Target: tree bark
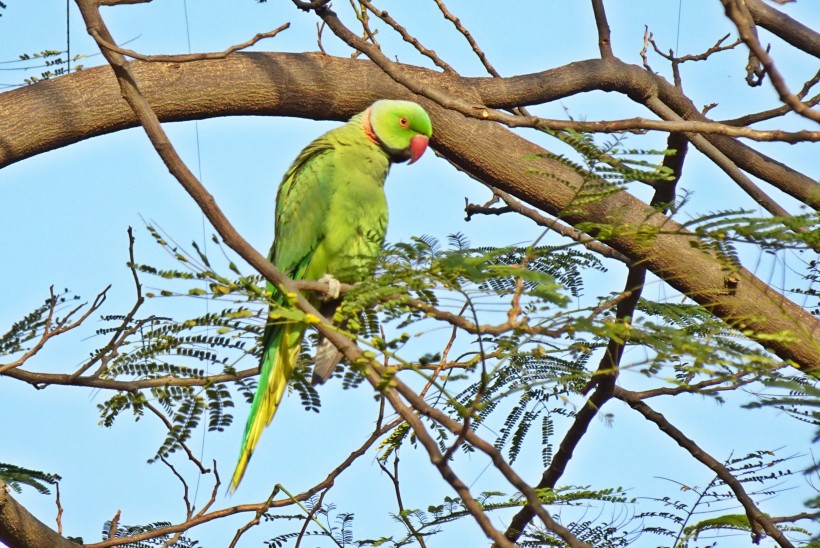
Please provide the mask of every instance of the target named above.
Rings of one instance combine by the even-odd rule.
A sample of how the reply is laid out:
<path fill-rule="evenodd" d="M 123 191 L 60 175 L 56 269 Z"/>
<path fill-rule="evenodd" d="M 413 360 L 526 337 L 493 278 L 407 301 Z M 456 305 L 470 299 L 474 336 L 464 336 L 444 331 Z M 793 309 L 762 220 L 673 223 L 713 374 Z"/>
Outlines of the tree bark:
<path fill-rule="evenodd" d="M 820 58 L 820 34 L 780 11 L 768 5 L 762 0 L 746 0 L 746 5 L 756 24 L 766 29 L 797 48 L 816 57 Z"/>
<path fill-rule="evenodd" d="M 412 95 L 369 62 L 314 54 L 240 53 L 224 59 L 183 63 L 132 63 L 137 82 L 162 121 L 180 121 L 232 115 L 265 115 L 344 120 L 381 97 L 414 98 L 430 111 L 434 126 L 434 148 L 473 176 L 570 223 L 611 223 L 617 230 L 601 239 L 636 262 L 641 262 L 661 278 L 780 356 L 807 371 L 820 365 L 820 321 L 744 269 L 734 270 L 711 254 L 696 248 L 697 238 L 647 204 L 624 191 L 581 206 L 572 205 L 583 182 L 580 175 L 558 161 L 542 156 L 548 151 L 497 124 L 467 117 Z M 121 97 L 109 66 L 84 71 L 0 94 L 0 167 L 77 141 L 136 126 L 136 118 Z M 688 100 L 659 78 L 637 67 L 610 60 L 582 61 L 536 75 L 502 79 L 467 79 L 407 66 L 403 68 L 425 85 L 436 86 L 479 105 L 502 106 L 501 100 L 527 104 L 541 103 L 561 93 L 586 89 L 619 90 L 637 101 L 656 95 L 685 118 L 699 115 Z M 766 166 L 776 179 L 789 179 L 806 198 L 816 198 L 817 184 L 801 174 L 759 154 L 731 138 L 712 135 L 708 138 L 726 153 Z M 663 231 L 650 239 L 641 234 L 642 227 Z"/>
<path fill-rule="evenodd" d="M 9 548 L 77 548 L 79 545 L 66 539 L 33 516 L 9 494 L 8 487 L 0 479 L 0 542 Z"/>

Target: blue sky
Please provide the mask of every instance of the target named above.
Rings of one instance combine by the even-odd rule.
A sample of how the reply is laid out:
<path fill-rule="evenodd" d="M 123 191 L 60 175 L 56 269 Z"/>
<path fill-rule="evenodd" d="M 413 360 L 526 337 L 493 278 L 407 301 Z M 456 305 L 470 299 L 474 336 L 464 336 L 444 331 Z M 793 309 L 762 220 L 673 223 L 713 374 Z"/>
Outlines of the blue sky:
<path fill-rule="evenodd" d="M 169 175 L 139 128 L 72 145 L 7 167 L 0 174 L 0 248 L 3 252 L 1 330 L 46 299 L 49 286 L 66 287 L 88 301 L 109 283 L 114 284 L 102 314 L 120 314 L 130 306 L 134 291 L 127 267 L 127 226 L 136 228 L 138 261 L 172 266 L 143 228 L 143 218 L 158 224 L 181 243 L 208 240 L 212 232 L 188 196 Z M 121 508 L 123 524 L 181 520 L 180 486 L 162 465 L 145 465 L 163 439 L 163 429 L 152 416 L 134 423 L 125 415 L 109 430 L 98 426 L 97 406 L 107 395 L 88 390 L 51 387 L 43 392 L 0 378 L 0 416 L 13 418 L 0 443 L 0 460 L 61 475 L 64 532 L 97 541 L 102 524 Z M 240 232 L 259 250 L 267 252 L 273 232 L 273 199 L 281 174 L 306 143 L 336 124 L 281 118 L 226 118 L 165 125 L 174 143 Z M 289 21 L 292 27 L 275 39 L 261 42 L 254 50 L 316 51 L 315 17 L 297 10 L 288 2 L 170 1 L 102 10 L 115 39 L 142 53 L 187 53 L 189 32 L 192 51 L 218 51 Z M 368 434 L 376 417 L 368 388 L 344 392 L 336 382 L 322 387 L 322 414 L 305 413 L 294 396 L 287 400 L 266 432 L 240 491 L 232 499 L 218 499 L 217 507 L 263 500 L 277 481 L 295 493 L 317 482 Z M 588 2 L 530 2 L 483 9 L 452 1 L 450 6 L 474 35 L 502 75 L 520 74 L 598 55 L 593 20 Z M 401 241 L 422 233 L 442 238 L 460 231 L 477 245 L 500 245 L 533 241 L 542 231 L 526 219 L 483 217 L 464 223 L 464 198 L 483 203 L 490 193 L 429 152 L 418 164 L 393 168 L 387 186 L 391 215 L 388 241 Z M 644 420 L 613 400 L 613 425 L 595 421 L 562 480 L 562 485 L 623 486 L 633 497 L 675 491 L 660 475 L 702 487 L 712 476 Z M 813 430 L 772 411 L 755 413 L 693 397 L 682 401 L 652 401 L 653 405 L 718 459 L 755 450 L 784 447 L 783 454 L 804 453 Z M 627 62 L 638 63 L 645 24 L 662 46 L 698 54 L 732 29 L 717 1 L 683 1 L 678 37 L 678 1 L 608 3 L 615 52 Z M 697 104 L 721 101 L 712 114 L 718 119 L 778 105 L 769 85 L 750 90 L 743 83 L 744 49 L 722 54 L 719 61 L 684 65 L 684 87 Z M 11 61 L 21 54 L 65 47 L 65 2 L 9 0 L 0 22 L 0 61 Z M 371 451 L 340 479 L 329 500 L 356 514 L 356 537 L 385 532 L 384 504 L 393 495 L 388 478 L 379 475 Z M 465 75 L 484 75 L 467 45 L 438 14 L 434 3 L 391 2 L 380 4 Z M 693 193 L 684 215 L 694 216 L 719 208 L 756 208 L 722 173 L 693 152 L 686 162 L 684 187 Z M 532 109 L 554 119 L 567 115 L 592 120 L 648 114 L 625 98 L 603 93 L 593 93 Z M 100 342 L 93 332 L 104 324 L 93 318 L 81 331 L 53 342 L 28 366 L 40 371 L 69 372 Z M 451 494 L 420 451 L 403 450 L 406 506 L 422 506 Z M 205 462 L 216 457 L 223 480 L 232 471 L 247 408 L 235 409 L 235 426 L 223 434 L 197 434 L 192 445 L 202 449 Z M 772 53 L 794 90 L 817 69 L 817 59 L 793 53 L 777 40 Z M 817 177 L 816 145 L 755 144 L 811 176 Z M 764 511 L 779 515 L 799 512 L 810 491 L 799 474 L 788 481 L 793 490 L 768 501 Z M 459 474 L 478 491 L 501 484 L 481 457 L 460 459 Z M 206 546 L 224 546 L 247 516 L 198 527 L 191 534 Z M 72 52 L 90 55 L 81 62 L 88 67 L 101 63 L 73 3 L 70 8 Z M 466 520 L 434 538 L 430 546 L 480 545 L 484 537 Z M 774 264 L 766 257 L 749 254 L 744 260 L 764 278 L 780 279 L 795 258 L 782 254 Z M 626 273 L 613 263 L 607 276 L 589 275 L 588 297 L 619 290 Z M 27 490 L 17 498 L 47 523 L 53 523 L 54 500 Z M 811 0 L 802 0 L 782 8 L 812 28 L 820 28 L 820 14 Z M 390 53 L 407 62 L 424 63 L 407 45 L 381 28 L 379 38 Z M 535 442 L 515 468 L 533 484 L 541 474 L 540 452 Z M 247 533 L 242 546 L 254 546 L 282 531 L 272 526 Z M 644 294 L 649 298 L 678 298 L 656 280 Z M 347 55 L 349 51 L 326 31 L 323 45 L 331 53 Z M 0 84 L 16 84 L 31 73 L 0 70 Z M 663 148 L 665 138 L 653 136 L 633 141 L 645 147 Z M 626 372 L 622 381 L 628 388 L 645 384 L 638 374 Z M 746 546 L 746 536 L 722 540 L 718 546 Z M 145 313 L 179 305 L 166 301 L 149 303 Z M 173 462 L 192 479 L 194 470 L 178 455 Z M 668 76 L 667 64 L 653 55 L 652 68 Z M 211 486 L 207 479 L 199 489 L 197 504 L 204 502 Z M 554 150 L 563 150 L 553 140 L 527 134 Z M 600 454 L 606 454 L 611 469 L 600 468 Z M 145 277 L 146 288 L 161 283 Z M 726 426 L 738 434 L 726 440 Z M 642 439 L 658 442 L 650 451 Z M 809 464 L 804 457 L 793 468 Z"/>

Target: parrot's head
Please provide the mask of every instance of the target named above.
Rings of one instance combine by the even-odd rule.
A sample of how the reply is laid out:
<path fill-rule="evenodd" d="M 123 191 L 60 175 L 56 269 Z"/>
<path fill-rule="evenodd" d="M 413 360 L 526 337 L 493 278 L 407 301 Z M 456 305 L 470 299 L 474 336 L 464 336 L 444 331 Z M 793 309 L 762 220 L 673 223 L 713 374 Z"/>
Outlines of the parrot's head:
<path fill-rule="evenodd" d="M 407 161 L 411 164 L 420 158 L 426 149 L 429 139 L 432 135 L 432 127 L 430 119 L 426 111 L 416 103 L 408 101 L 392 100 L 380 100 L 371 105 L 365 115 L 365 127 L 372 139 L 387 152 L 392 162 L 399 163 Z"/>

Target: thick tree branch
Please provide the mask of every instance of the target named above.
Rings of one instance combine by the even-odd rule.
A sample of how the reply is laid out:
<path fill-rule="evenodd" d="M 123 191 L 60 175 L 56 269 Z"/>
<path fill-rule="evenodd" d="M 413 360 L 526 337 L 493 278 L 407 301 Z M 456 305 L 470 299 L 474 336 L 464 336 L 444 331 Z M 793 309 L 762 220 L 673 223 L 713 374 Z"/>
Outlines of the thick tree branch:
<path fill-rule="evenodd" d="M 740 36 L 751 52 L 759 61 L 765 69 L 765 74 L 769 75 L 770 79 L 782 102 L 799 114 L 816 122 L 820 122 L 820 112 L 805 106 L 789 89 L 783 77 L 775 65 L 767 50 L 762 47 L 755 32 L 753 19 L 745 4 L 745 0 L 721 0 L 724 6 L 726 14 L 736 25 Z"/>
<path fill-rule="evenodd" d="M 756 24 L 766 29 L 797 48 L 820 59 L 820 33 L 806 26 L 769 5 L 763 0 L 745 0 L 745 4 Z"/>
<path fill-rule="evenodd" d="M 381 50 L 353 34 L 327 5 L 323 4 L 321 9 L 316 9 L 316 13 L 335 34 L 352 48 L 367 55 L 374 63 L 392 79 L 411 92 L 431 100 L 441 107 L 457 111 L 466 116 L 484 120 L 497 121 L 513 127 L 549 127 L 549 123 L 530 116 L 525 122 L 519 117 L 488 109 L 486 105 L 476 104 L 461 94 L 453 94 L 444 89 L 425 85 L 402 69 L 401 65 L 388 59 Z M 634 100 L 651 108 L 646 102 L 657 95 L 664 105 L 674 108 L 675 102 L 666 101 L 659 93 L 660 89 L 646 90 L 641 96 L 629 95 Z M 810 116 L 812 112 L 803 103 L 787 94 L 788 103 L 802 114 Z M 672 86 L 657 76 L 656 88 L 671 87 L 675 98 L 683 97 L 685 103 L 691 103 L 678 88 Z M 771 61 L 763 51 L 762 62 L 769 68 Z M 607 58 L 603 61 L 623 64 L 613 58 Z M 516 104 L 511 104 L 509 108 L 516 108 L 526 104 L 520 102 Z M 690 119 L 683 113 L 677 113 L 681 118 Z M 820 198 L 814 195 L 813 199 L 820 205 Z M 811 181 L 811 188 L 817 189 L 816 183 Z M 707 121 L 706 117 L 701 115 L 701 121 Z M 672 131 L 685 131 L 681 127 Z M 727 2 L 738 0 L 721 0 Z"/>
<path fill-rule="evenodd" d="M 385 80 L 373 66 L 341 66 L 355 61 L 311 54 L 259 54 L 237 53 L 222 62 L 191 63 L 183 67 L 173 64 L 157 64 L 152 69 L 135 64 L 134 71 L 145 84 L 162 120 L 180 121 L 215 116 L 260 114 L 298 116 L 317 119 L 342 119 L 356 113 L 339 98 L 361 93 L 361 81 L 372 85 Z M 0 95 L 11 102 L 4 112 L 15 112 L 16 117 L 0 118 L 0 129 L 9 131 L 0 133 L 0 167 L 59 146 L 133 125 L 133 116 L 118 100 L 118 94 L 97 68 L 43 82 Z M 582 61 L 534 74 L 505 78 L 460 78 L 406 66 L 401 68 L 427 87 L 441 87 L 453 95 L 469 97 L 478 114 L 481 110 L 478 105 L 506 109 L 552 101 L 594 89 L 624 93 L 640 103 L 656 96 L 685 120 L 700 122 L 708 121 L 688 98 L 665 80 L 638 67 L 615 59 Z M 766 181 L 812 207 L 820 208 L 820 186 L 813 179 L 771 159 L 726 136 L 711 134 L 705 136 L 741 169 Z M 90 94 L 105 103 L 83 105 L 89 112 L 77 111 L 78 105 L 68 105 L 79 94 Z M 393 85 L 379 86 L 369 96 L 382 97 L 400 92 Z M 102 110 L 111 123 L 99 129 L 100 120 L 95 120 Z M 641 126 L 634 121 L 612 129 L 620 131 Z M 29 95 L 35 89 L 37 98 L 26 102 L 18 94 Z M 335 95 L 337 103 L 322 103 L 327 94 Z M 64 120 L 62 107 L 71 109 L 71 118 Z M 670 125 L 669 129 L 680 130 L 683 126 Z M 185 106 L 178 104 L 184 96 Z M 598 130 L 607 129 L 603 123 Z"/>
<path fill-rule="evenodd" d="M 677 289 L 705 305 L 733 325 L 769 335 L 790 331 L 791 340 L 772 340 L 766 345 L 781 356 L 809 369 L 820 364 L 820 322 L 743 269 L 738 292 L 724 290 L 724 266 L 717 259 L 690 246 L 695 237 L 625 192 L 568 212 L 575 199 L 575 191 L 562 180 L 581 186 L 580 176 L 562 164 L 542 157 L 546 150 L 495 124 L 479 121 L 425 102 L 436 126 L 433 144 L 437 151 L 480 180 L 569 223 L 614 222 L 623 229 L 605 243 L 631 259 L 646 261 L 647 267 Z M 236 53 L 223 60 L 177 64 L 133 62 L 129 65 L 159 117 L 165 121 L 199 119 L 213 116 L 247 114 L 283 115 L 340 120 L 360 111 L 374 100 L 385 97 L 413 97 L 369 63 L 318 55 Z M 0 94 L 0 112 L 14 112 L 15 116 L 0 116 L 0 166 L 90 137 L 135 126 L 136 116 L 121 102 L 116 85 L 111 85 L 109 68 L 89 70 Z M 494 101 L 497 108 L 515 107 L 523 101 L 506 104 L 504 88 L 513 98 L 535 102 L 589 86 L 618 89 L 634 94 L 655 93 L 678 113 L 682 96 L 674 87 L 646 74 L 643 69 L 612 61 L 597 60 L 577 63 L 540 75 L 509 78 L 458 79 L 411 67 L 400 67 L 424 85 L 437 85 L 480 103 Z M 754 164 L 808 200 L 820 204 L 816 182 L 725 137 L 711 136 L 710 140 L 743 170 Z M 663 229 L 650 247 L 630 229 L 641 226 Z"/>
<path fill-rule="evenodd" d="M 31 514 L 10 495 L 9 490 L 4 482 L 0 479 L 0 542 L 11 548 L 77 548 L 77 544 L 66 539 L 54 531 Z"/>

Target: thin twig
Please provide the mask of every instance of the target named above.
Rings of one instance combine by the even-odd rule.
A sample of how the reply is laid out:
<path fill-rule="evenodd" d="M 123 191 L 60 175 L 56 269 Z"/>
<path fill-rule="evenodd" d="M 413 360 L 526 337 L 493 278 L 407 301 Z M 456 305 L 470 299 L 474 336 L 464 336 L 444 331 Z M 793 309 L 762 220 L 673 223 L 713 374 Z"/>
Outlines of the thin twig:
<path fill-rule="evenodd" d="M 162 455 L 160 455 L 160 459 L 171 471 L 179 480 L 183 487 L 183 500 L 185 504 L 186 510 L 186 515 L 189 520 L 192 515 L 193 510 L 188 497 L 189 492 L 189 488 L 187 483 L 183 477 L 167 459 Z"/>
<path fill-rule="evenodd" d="M 398 452 L 394 452 L 394 461 L 393 466 L 395 472 L 391 473 L 382 461 L 377 458 L 377 463 L 381 469 L 390 479 L 393 485 L 396 499 L 399 511 L 398 516 L 409 532 L 417 541 L 422 548 L 426 548 L 426 544 L 424 540 L 424 536 L 414 527 L 409 517 L 405 514 L 405 510 L 402 498 L 399 480 L 399 459 Z"/>
<path fill-rule="evenodd" d="M 718 121 L 720 123 L 728 125 L 746 126 L 787 114 L 793 110 L 789 105 L 782 105 L 782 106 L 764 111 L 745 115 L 734 119 Z M 813 86 L 820 82 L 820 69 L 813 77 L 806 82 L 797 96 L 806 106 L 810 108 L 820 103 L 820 94 L 816 94 L 808 100 L 804 100 Z"/>
<path fill-rule="evenodd" d="M 480 214 L 501 214 L 507 212 L 516 212 L 532 220 L 540 226 L 551 229 L 561 235 L 579 242 L 586 248 L 603 256 L 617 260 L 626 264 L 631 263 L 628 258 L 609 246 L 590 237 L 579 230 L 556 219 L 550 219 L 533 208 L 527 206 L 509 194 L 493 186 L 491 189 L 495 197 L 499 198 L 505 202 L 506 207 L 489 207 L 490 202 L 482 206 L 475 204 L 467 204 L 465 208 L 468 221 L 471 215 Z"/>
<path fill-rule="evenodd" d="M 441 0 L 434 0 L 439 9 L 444 17 L 454 25 L 457 30 L 467 41 L 487 72 L 494 77 L 500 77 L 500 75 L 489 61 L 483 51 L 475 40 L 470 32 L 462 23 L 459 18 L 455 17 L 444 4 Z"/>
<path fill-rule="evenodd" d="M 202 474 L 206 474 L 210 472 L 210 470 L 204 467 L 202 463 L 196 457 L 187 445 L 182 441 L 177 439 L 176 441 L 185 452 L 189 460 L 196 465 Z M 143 401 L 142 405 L 147 408 L 159 418 L 164 424 L 169 432 L 173 432 L 174 427 L 170 420 L 166 417 L 164 413 L 147 401 Z"/>
<path fill-rule="evenodd" d="M 259 524 L 262 516 L 269 510 L 274 501 L 274 498 L 278 493 L 280 489 L 280 485 L 276 484 L 265 502 L 256 510 L 253 518 L 237 530 L 228 548 L 233 548 L 236 546 L 242 535 L 253 527 Z"/>
<path fill-rule="evenodd" d="M 328 490 L 326 489 L 321 492 L 317 501 L 310 510 L 303 522 L 302 528 L 300 530 L 293 548 L 299 548 L 309 525 L 314 519 L 315 513 L 322 508 L 324 498 Z"/>
<path fill-rule="evenodd" d="M 390 16 L 387 11 L 380 10 L 374 6 L 367 0 L 357 0 L 365 7 L 401 35 L 402 39 L 412 45 L 417 51 L 431 60 L 437 66 L 449 73 L 454 74 L 457 72 L 452 67 L 437 55 L 435 51 L 429 49 L 423 46 L 418 39 L 409 34 L 407 30 Z"/>
<path fill-rule="evenodd" d="M 120 47 L 104 38 L 96 38 L 99 44 L 112 51 L 128 57 L 148 62 L 158 62 L 183 63 L 206 60 L 223 59 L 232 53 L 245 49 L 254 45 L 261 40 L 268 38 L 273 38 L 281 32 L 289 28 L 290 23 L 286 23 L 272 31 L 257 34 L 252 38 L 240 44 L 234 45 L 221 52 L 198 53 L 171 55 L 145 55 L 132 50 Z"/>
<path fill-rule="evenodd" d="M 62 518 L 63 512 L 63 508 L 61 504 L 60 489 L 60 484 L 58 480 L 55 485 L 56 497 L 55 501 L 57 509 L 56 521 L 57 527 L 57 533 L 61 535 L 63 534 Z"/>
<path fill-rule="evenodd" d="M 133 327 L 128 328 L 140 307 L 144 304 L 145 299 L 142 293 L 142 286 L 137 272 L 134 251 L 135 238 L 131 226 L 127 231 L 129 242 L 129 265 L 134 283 L 136 296 L 135 302 L 131 309 L 123 318 L 120 324 L 113 333 L 108 343 L 89 360 L 75 371 L 69 378 L 73 382 L 90 368 L 99 360 L 100 365 L 93 377 L 100 377 L 108 368 L 108 364 L 117 356 L 119 348 L 126 343 L 128 337 L 137 332 L 143 323 L 138 321 Z"/>
<path fill-rule="evenodd" d="M 653 47 L 656 53 L 670 61 L 673 73 L 673 77 L 674 83 L 677 88 L 682 89 L 682 82 L 680 74 L 680 65 L 686 62 L 693 61 L 702 61 L 707 60 L 712 54 L 733 49 L 743 41 L 739 39 L 728 45 L 724 46 L 723 42 L 729 38 L 729 33 L 722 37 L 712 46 L 704 52 L 699 54 L 689 54 L 679 57 L 670 49 L 668 53 L 663 52 L 656 43 L 651 32 L 648 36 L 648 41 Z"/>
<path fill-rule="evenodd" d="M 369 17 L 366 10 L 360 1 L 360 7 L 357 10 L 355 3 L 360 0 L 349 0 L 351 6 L 356 14 L 357 18 L 362 26 L 363 30 L 363 37 L 369 40 L 377 48 L 381 49 L 381 46 L 374 35 L 377 33 L 372 31 L 369 25 Z M 360 52 L 354 52 L 351 56 L 351 58 L 357 58 L 360 54 Z"/>
<path fill-rule="evenodd" d="M 702 136 L 696 133 L 686 133 L 689 140 L 702 152 L 714 162 L 751 197 L 771 214 L 775 216 L 789 217 L 790 213 L 777 203 L 747 176 L 716 147 Z M 649 98 L 648 105 L 654 110 L 662 112 L 671 119 L 681 119 L 672 109 L 665 105 L 658 98 Z"/>
<path fill-rule="evenodd" d="M 458 332 L 458 327 L 453 325 L 451 335 L 442 352 L 439 362 L 424 387 L 419 393 L 420 398 L 424 398 L 428 390 L 434 384 L 440 373 L 445 367 L 449 353 L 456 339 Z M 458 315 L 462 315 L 466 309 L 468 303 L 464 303 Z"/>

